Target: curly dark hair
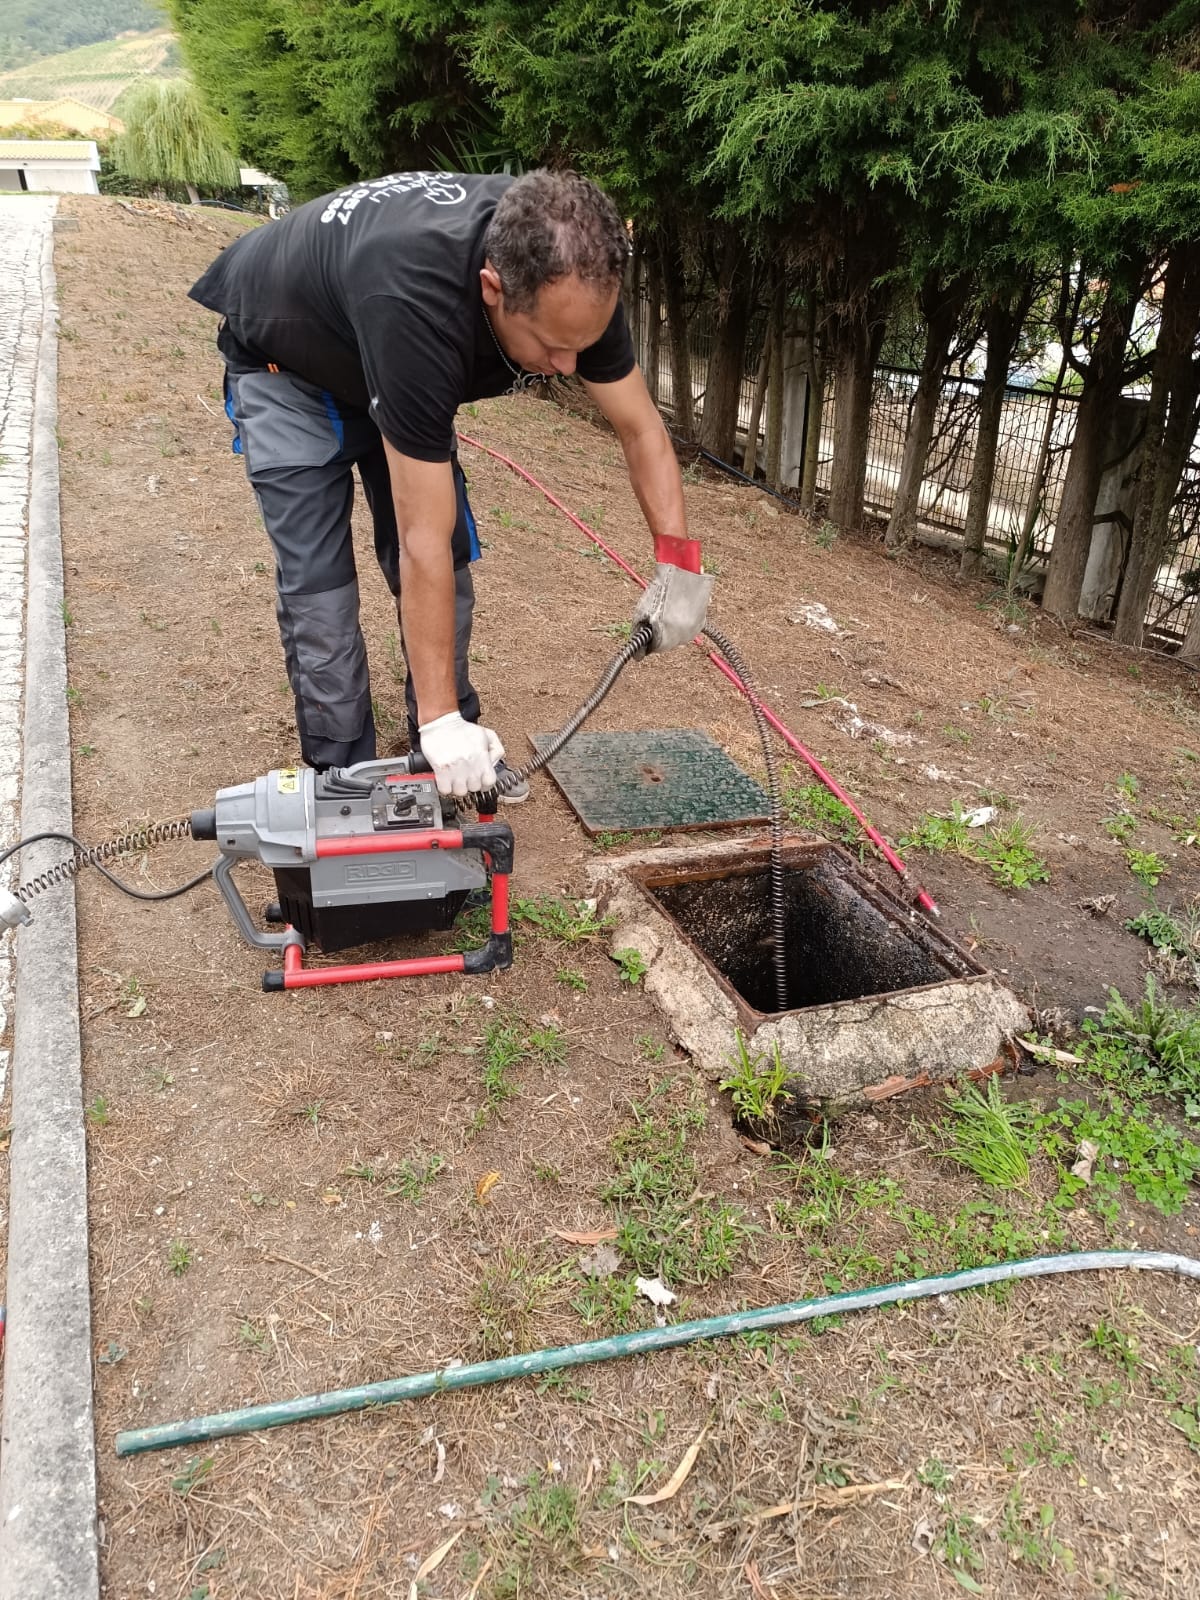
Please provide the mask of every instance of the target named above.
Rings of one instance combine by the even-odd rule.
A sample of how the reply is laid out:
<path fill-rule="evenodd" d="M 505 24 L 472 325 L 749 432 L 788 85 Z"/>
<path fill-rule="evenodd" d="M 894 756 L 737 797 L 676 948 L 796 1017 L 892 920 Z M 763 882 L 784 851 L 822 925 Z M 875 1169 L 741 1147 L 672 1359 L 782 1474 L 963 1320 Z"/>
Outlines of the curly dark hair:
<path fill-rule="evenodd" d="M 575 275 L 602 295 L 621 283 L 630 254 L 628 234 L 615 205 L 601 189 L 575 172 L 537 169 L 518 177 L 501 198 L 484 236 L 485 255 L 499 276 L 507 310 L 522 313 L 532 311 L 539 289 L 560 278 Z"/>

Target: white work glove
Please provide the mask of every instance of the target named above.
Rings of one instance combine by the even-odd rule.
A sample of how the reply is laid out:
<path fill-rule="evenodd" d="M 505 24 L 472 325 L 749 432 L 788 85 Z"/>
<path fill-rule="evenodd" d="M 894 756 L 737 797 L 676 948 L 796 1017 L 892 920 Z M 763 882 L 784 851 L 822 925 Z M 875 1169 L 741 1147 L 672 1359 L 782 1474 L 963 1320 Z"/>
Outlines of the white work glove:
<path fill-rule="evenodd" d="M 459 796 L 488 791 L 496 786 L 495 763 L 504 756 L 504 748 L 497 734 L 491 729 L 466 721 L 457 710 L 419 726 L 421 750 L 433 771 L 439 792 Z"/>
<path fill-rule="evenodd" d="M 653 631 L 649 652 L 667 650 L 692 640 L 703 628 L 714 581 L 712 576 L 693 573 L 673 565 L 661 562 L 656 565 L 656 577 L 643 593 L 634 615 L 634 625 L 642 621 L 649 622 Z"/>

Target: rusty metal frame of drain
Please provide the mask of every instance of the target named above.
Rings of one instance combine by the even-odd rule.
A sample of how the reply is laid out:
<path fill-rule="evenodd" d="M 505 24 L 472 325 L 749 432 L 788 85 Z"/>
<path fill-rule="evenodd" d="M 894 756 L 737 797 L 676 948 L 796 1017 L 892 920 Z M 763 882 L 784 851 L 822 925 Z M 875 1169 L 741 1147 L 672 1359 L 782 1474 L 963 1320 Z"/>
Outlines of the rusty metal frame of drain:
<path fill-rule="evenodd" d="M 784 849 L 785 870 L 810 870 L 825 862 L 834 865 L 853 895 L 883 917 L 896 938 L 916 946 L 936 973 L 923 982 L 894 989 L 869 989 L 841 1000 L 819 1000 L 813 1004 L 825 1006 L 852 1005 L 866 999 L 884 1001 L 898 994 L 954 983 L 972 982 L 989 976 L 988 970 L 971 958 L 952 938 L 867 875 L 845 849 L 832 842 L 792 844 Z M 631 868 L 629 875 L 648 894 L 682 939 L 733 1002 L 750 1029 L 782 1014 L 758 1009 L 739 990 L 689 932 L 659 892 L 687 883 L 715 883 L 762 874 L 769 865 L 769 849 L 762 847 L 751 852 L 740 851 L 696 864 L 681 863 L 673 868 L 646 866 Z M 789 1010 L 810 1009 L 802 1005 Z"/>
<path fill-rule="evenodd" d="M 831 1109 L 860 1105 L 911 1088 L 993 1070 L 1014 1035 L 1029 1027 L 1029 1012 L 996 975 L 981 965 L 948 934 L 884 888 L 840 845 L 810 837 L 788 840 L 783 851 L 791 918 L 825 917 L 823 950 L 839 938 L 843 917 L 849 934 L 864 927 L 878 982 L 855 990 L 833 986 L 783 1012 L 772 1010 L 766 985 L 749 997 L 704 947 L 705 938 L 672 910 L 673 890 L 768 874 L 770 847 L 762 837 L 740 843 L 716 842 L 691 849 L 665 846 L 595 863 L 588 876 L 613 919 L 612 946 L 637 948 L 647 963 L 646 991 L 665 1014 L 675 1038 L 713 1079 L 727 1076 L 741 1044 L 756 1054 L 777 1049 L 807 1102 Z M 771 969 L 767 916 L 756 904 L 750 917 L 734 892 L 725 924 L 731 945 L 739 938 L 765 973 Z M 806 921 L 794 921 L 789 956 L 796 992 L 804 987 L 805 963 L 818 967 Z M 830 904 L 812 904 L 813 880 Z"/>

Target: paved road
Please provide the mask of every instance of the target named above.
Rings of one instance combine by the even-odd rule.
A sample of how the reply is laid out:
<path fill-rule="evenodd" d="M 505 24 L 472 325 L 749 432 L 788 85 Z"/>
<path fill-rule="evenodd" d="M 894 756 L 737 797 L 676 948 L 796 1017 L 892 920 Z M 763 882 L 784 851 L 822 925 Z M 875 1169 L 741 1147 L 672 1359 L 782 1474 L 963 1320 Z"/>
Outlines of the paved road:
<path fill-rule="evenodd" d="M 35 364 L 43 311 L 42 257 L 56 202 L 45 196 L 0 195 L 0 845 L 16 837 L 22 744 L 20 711 L 24 674 L 24 635 L 25 567 Z M 10 1057 L 10 1020 L 12 1005 L 12 934 L 7 934 L 0 946 L 0 1101 L 4 1096 Z"/>

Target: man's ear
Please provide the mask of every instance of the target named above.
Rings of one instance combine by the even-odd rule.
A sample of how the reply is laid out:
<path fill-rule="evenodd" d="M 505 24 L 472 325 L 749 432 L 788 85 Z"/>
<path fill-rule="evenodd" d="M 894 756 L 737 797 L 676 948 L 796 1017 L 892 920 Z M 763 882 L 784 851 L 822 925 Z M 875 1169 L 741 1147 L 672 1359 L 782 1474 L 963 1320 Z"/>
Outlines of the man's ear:
<path fill-rule="evenodd" d="M 485 306 L 490 310 L 495 310 L 500 306 L 503 292 L 500 277 L 490 262 L 486 262 L 480 270 L 480 281 L 482 298 Z"/>

